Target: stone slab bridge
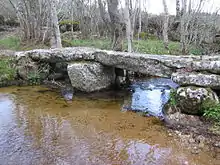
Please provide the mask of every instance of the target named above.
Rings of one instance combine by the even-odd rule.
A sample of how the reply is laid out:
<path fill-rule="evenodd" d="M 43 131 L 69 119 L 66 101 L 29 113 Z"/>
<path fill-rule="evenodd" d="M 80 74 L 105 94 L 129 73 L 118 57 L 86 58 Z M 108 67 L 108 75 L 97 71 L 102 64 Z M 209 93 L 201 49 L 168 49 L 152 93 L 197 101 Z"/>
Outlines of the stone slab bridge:
<path fill-rule="evenodd" d="M 56 66 L 56 64 L 65 63 L 67 68 L 68 75 L 74 88 L 76 88 L 83 91 L 90 92 L 106 88 L 115 80 L 115 68 L 117 68 L 147 75 L 170 78 L 177 83 L 184 86 L 192 85 L 205 87 L 209 87 L 213 89 L 220 89 L 220 56 L 216 55 L 205 55 L 199 56 L 189 55 L 185 56 L 167 55 L 160 55 L 146 54 L 122 52 L 111 51 L 82 47 L 70 47 L 72 48 L 52 49 L 42 49 L 20 52 L 16 52 L 18 73 L 25 79 L 30 72 L 43 72 L 47 78 L 51 73 L 51 69 L 45 68 L 42 70 L 38 69 L 44 64 L 49 64 L 50 66 Z M 55 70 L 61 69 L 57 67 L 58 68 L 53 68 L 55 72 L 60 72 Z"/>

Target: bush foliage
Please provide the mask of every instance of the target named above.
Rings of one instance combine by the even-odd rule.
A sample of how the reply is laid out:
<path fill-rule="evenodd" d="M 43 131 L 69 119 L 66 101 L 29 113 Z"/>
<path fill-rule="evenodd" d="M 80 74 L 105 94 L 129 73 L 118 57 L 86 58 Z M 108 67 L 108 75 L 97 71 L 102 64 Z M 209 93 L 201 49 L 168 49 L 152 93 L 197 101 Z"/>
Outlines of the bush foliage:
<path fill-rule="evenodd" d="M 201 111 L 202 110 L 204 116 L 208 119 L 212 120 L 216 122 L 220 122 L 220 103 L 217 103 L 213 101 L 209 100 L 205 101 L 204 101 L 201 107 Z"/>

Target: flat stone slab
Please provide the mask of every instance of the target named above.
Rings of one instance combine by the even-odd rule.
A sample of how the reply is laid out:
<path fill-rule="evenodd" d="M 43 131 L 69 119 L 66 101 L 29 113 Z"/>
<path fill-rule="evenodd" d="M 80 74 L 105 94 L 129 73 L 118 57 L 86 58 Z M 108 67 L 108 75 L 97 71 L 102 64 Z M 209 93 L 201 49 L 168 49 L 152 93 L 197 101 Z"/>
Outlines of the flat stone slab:
<path fill-rule="evenodd" d="M 18 61 L 21 57 L 25 56 L 35 61 L 40 61 L 50 63 L 65 62 L 88 61 L 93 62 L 97 62 L 103 65 L 127 70 L 151 76 L 165 77 L 168 78 L 172 77 L 173 80 L 181 85 L 195 85 L 216 88 L 220 88 L 219 78 L 218 74 L 220 74 L 220 56 L 217 55 L 213 56 L 205 55 L 201 56 L 187 55 L 189 56 L 163 55 L 146 54 L 110 51 L 97 49 L 93 48 L 81 47 L 70 47 L 72 48 L 52 49 L 47 50 L 41 49 L 15 53 Z M 198 74 L 198 72 L 202 74 Z"/>
<path fill-rule="evenodd" d="M 220 89 L 220 75 L 212 74 L 206 73 L 208 74 L 203 73 L 189 72 L 177 72 L 172 74 L 171 79 L 178 84 L 183 86 L 187 86 L 191 85 L 205 87 L 209 87 L 213 89 Z"/>

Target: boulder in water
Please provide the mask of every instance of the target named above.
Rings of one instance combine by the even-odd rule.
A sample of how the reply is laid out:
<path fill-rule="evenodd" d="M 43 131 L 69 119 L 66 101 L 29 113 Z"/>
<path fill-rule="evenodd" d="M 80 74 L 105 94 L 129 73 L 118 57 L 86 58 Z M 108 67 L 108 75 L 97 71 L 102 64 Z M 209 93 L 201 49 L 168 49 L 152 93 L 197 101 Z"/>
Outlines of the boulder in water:
<path fill-rule="evenodd" d="M 67 69 L 69 77 L 71 81 L 72 87 L 80 91 L 87 92 L 92 92 L 97 91 L 108 88 L 109 87 L 114 83 L 115 79 L 115 75 L 114 68 L 110 67 L 104 66 L 102 64 L 95 62 L 76 62 L 69 64 Z"/>
<path fill-rule="evenodd" d="M 183 113 L 189 114 L 196 115 L 200 113 L 202 103 L 207 100 L 211 100 L 216 102 L 217 104 L 219 101 L 217 94 L 209 88 L 204 88 L 192 86 L 187 86 L 189 87 L 180 87 L 177 89 L 175 97 L 176 97 L 176 101 L 178 109 Z"/>

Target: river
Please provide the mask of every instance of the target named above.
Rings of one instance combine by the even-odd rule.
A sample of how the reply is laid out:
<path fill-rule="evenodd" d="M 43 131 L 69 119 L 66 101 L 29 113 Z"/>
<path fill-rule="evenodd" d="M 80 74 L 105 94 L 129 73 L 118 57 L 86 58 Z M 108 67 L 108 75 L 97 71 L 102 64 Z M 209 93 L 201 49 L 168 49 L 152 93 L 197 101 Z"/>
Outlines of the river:
<path fill-rule="evenodd" d="M 177 137 L 170 136 L 162 122 L 154 117 L 144 117 L 136 113 L 128 111 L 120 111 L 126 99 L 124 97 L 112 94 L 106 97 L 88 97 L 84 95 L 74 96 L 73 101 L 66 101 L 55 92 L 49 90 L 43 87 L 10 87 L 10 88 L 0 88 L 0 164 L 3 165 L 96 165 L 190 165 L 219 165 L 220 161 L 212 157 L 210 152 L 201 152 L 198 154 L 193 154 L 179 141 Z"/>

